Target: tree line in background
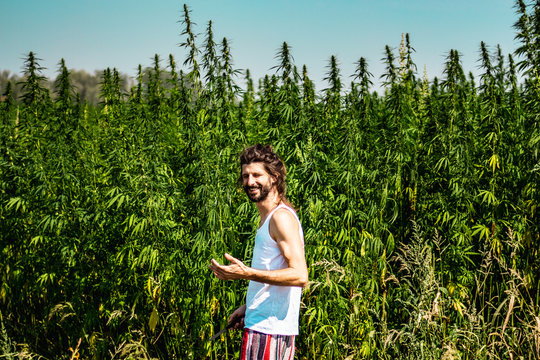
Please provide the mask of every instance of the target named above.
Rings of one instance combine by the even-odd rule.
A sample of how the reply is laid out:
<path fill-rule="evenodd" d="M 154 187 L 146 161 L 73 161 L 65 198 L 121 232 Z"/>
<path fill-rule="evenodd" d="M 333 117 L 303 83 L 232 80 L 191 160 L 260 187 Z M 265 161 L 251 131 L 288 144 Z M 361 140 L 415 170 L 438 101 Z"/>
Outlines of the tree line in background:
<path fill-rule="evenodd" d="M 458 50 L 449 50 L 442 78 L 419 77 L 409 36 L 405 34 L 397 51 L 385 46 L 384 93 L 371 92 L 373 78 L 363 57 L 346 92 L 336 56 L 329 57 L 325 88 L 318 96 L 306 66 L 297 69 L 287 42 L 279 49 L 275 73 L 264 76 L 256 87 L 248 72 L 235 70 L 227 39 L 216 41 L 210 20 L 203 36 L 196 36 L 188 7 L 184 5 L 181 37 L 186 56 L 180 67 L 172 56 L 163 61 L 156 54 L 153 67 L 140 71 L 127 92 L 116 69 L 102 71 L 97 106 L 80 100 L 64 61 L 60 62 L 53 97 L 44 85 L 37 56 L 30 52 L 25 61 L 19 101 L 7 90 L 0 105 L 0 279 L 0 348 L 4 358 L 229 359 L 239 355 L 240 334 L 231 332 L 211 343 L 208 339 L 226 324 L 229 313 L 244 302 L 246 283 L 216 281 L 206 265 L 226 252 L 249 261 L 259 215 L 236 184 L 239 171 L 237 156 L 248 144 L 271 143 L 288 166 L 288 197 L 296 207 L 305 231 L 305 249 L 310 281 L 303 294 L 297 355 L 298 359 L 496 359 L 540 357 L 540 226 L 538 205 L 540 200 L 540 2 L 517 1 L 515 30 L 520 46 L 513 55 L 480 43 L 480 76 L 476 78 L 462 68 Z"/>
<path fill-rule="evenodd" d="M 94 106 L 99 105 L 99 92 L 103 71 L 97 70 L 92 74 L 82 70 L 70 70 L 70 81 L 73 88 L 80 101 L 85 101 Z M 20 99 L 23 94 L 22 87 L 25 81 L 25 77 L 14 74 L 7 70 L 0 70 L 0 100 L 5 102 L 5 94 L 10 93 L 13 99 Z M 55 80 L 43 79 L 41 82 L 42 86 L 50 92 L 54 98 L 58 90 L 55 86 Z M 122 91 L 129 91 L 130 83 L 129 77 L 125 74 L 119 74 L 122 81 Z"/>

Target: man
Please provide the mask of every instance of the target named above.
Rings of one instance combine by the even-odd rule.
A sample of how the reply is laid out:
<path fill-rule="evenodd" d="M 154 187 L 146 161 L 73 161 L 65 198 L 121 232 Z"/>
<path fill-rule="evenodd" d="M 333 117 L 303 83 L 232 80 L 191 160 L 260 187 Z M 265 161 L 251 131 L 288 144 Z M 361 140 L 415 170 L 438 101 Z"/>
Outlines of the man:
<path fill-rule="evenodd" d="M 285 181 L 286 169 L 281 159 L 276 155 L 271 147 L 258 144 L 244 150 L 240 157 L 241 169 L 241 176 L 240 180 L 249 199 L 255 203 L 260 215 L 260 225 L 256 234 L 251 267 L 245 266 L 243 262 L 226 253 L 225 257 L 231 265 L 221 265 L 212 258 L 210 267 L 216 277 L 222 280 L 230 280 L 243 279 L 250 280 L 246 297 L 246 304 L 235 310 L 229 319 L 229 323 L 237 328 L 245 325 L 242 342 L 241 359 L 292 359 L 294 355 L 294 341 L 298 331 L 298 326 L 301 292 L 308 280 L 308 273 L 304 253 L 302 228 L 296 213 L 285 198 Z"/>

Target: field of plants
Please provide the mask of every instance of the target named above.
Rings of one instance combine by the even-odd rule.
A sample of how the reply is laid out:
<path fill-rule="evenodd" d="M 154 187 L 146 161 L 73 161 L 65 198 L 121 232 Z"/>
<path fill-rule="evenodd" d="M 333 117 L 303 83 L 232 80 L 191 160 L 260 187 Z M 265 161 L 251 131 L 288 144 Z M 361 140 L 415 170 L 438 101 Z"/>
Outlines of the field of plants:
<path fill-rule="evenodd" d="M 517 1 L 515 31 L 520 47 L 512 54 L 503 54 L 498 46 L 479 45 L 480 76 L 475 77 L 461 66 L 459 50 L 449 50 L 442 78 L 429 79 L 414 65 L 414 52 L 407 34 L 396 49 L 386 46 L 382 92 L 372 91 L 374 81 L 364 57 L 358 60 L 355 74 L 341 74 L 336 57 L 329 57 L 324 89 L 317 92 L 306 68 L 294 65 L 290 47 L 284 42 L 277 56 L 275 71 L 255 84 L 249 73 L 235 70 L 227 39 L 216 40 L 210 21 L 198 37 L 186 5 L 181 19 L 184 60 L 154 58 L 154 68 L 140 69 L 134 85 L 126 94 L 116 68 L 103 71 L 98 107 L 80 100 L 64 61 L 60 60 L 54 92 L 46 91 L 38 56 L 30 52 L 25 59 L 21 98 L 14 98 L 8 85 L 0 103 L 0 359 L 233 359 L 239 354 L 240 332 L 231 332 L 210 343 L 209 338 L 225 325 L 229 314 L 244 301 L 247 282 L 221 282 L 212 276 L 207 263 L 214 257 L 223 262 L 224 251 L 248 262 L 259 215 L 237 184 L 239 172 L 238 153 L 253 143 L 272 144 L 288 165 L 288 196 L 303 223 L 310 282 L 304 290 L 296 358 L 302 359 L 540 359 L 540 2 Z"/>

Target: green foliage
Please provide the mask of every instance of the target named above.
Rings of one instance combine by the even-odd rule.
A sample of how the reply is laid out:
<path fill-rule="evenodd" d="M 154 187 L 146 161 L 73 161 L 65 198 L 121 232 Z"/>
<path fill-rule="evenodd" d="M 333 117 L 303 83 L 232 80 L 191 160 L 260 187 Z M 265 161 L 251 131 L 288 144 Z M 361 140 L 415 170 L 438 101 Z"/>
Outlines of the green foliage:
<path fill-rule="evenodd" d="M 30 52 L 25 60 L 24 71 L 25 80 L 22 84 L 22 88 L 24 92 L 22 97 L 23 103 L 29 107 L 34 109 L 45 100 L 48 94 L 48 90 L 42 84 L 46 78 L 40 73 L 45 69 L 38 64 L 41 59 L 37 58 L 33 52 Z"/>
<path fill-rule="evenodd" d="M 271 143 L 288 165 L 288 196 L 302 220 L 310 282 L 304 290 L 296 357 L 303 359 L 454 359 L 540 358 L 540 287 L 539 156 L 540 150 L 538 66 L 539 5 L 518 1 L 517 38 L 521 43 L 514 57 L 481 42 L 478 86 L 471 74 L 466 76 L 457 50 L 449 50 L 442 79 L 418 76 L 408 33 L 403 36 L 397 54 L 386 45 L 383 95 L 372 91 L 373 77 L 364 58 L 359 59 L 348 90 L 336 56 L 330 56 L 326 75 L 327 87 L 318 95 L 305 64 L 299 73 L 290 47 L 285 41 L 276 54 L 275 72 L 264 77 L 255 87 L 249 71 L 235 70 L 228 39 L 216 44 L 210 21 L 201 53 L 189 9 L 184 5 L 181 47 L 187 54 L 181 70 L 171 54 L 166 68 L 156 54 L 151 68 L 140 67 L 132 89 L 115 68 L 103 70 L 99 84 L 100 100 L 96 106 L 81 102 L 74 75 L 61 59 L 51 101 L 36 55 L 30 52 L 25 64 L 21 103 L 8 86 L 0 106 L 0 346 L 3 357 L 88 358 L 232 359 L 239 353 L 240 334 L 231 332 L 211 343 L 207 340 L 226 324 L 229 313 L 243 303 L 247 282 L 219 282 L 207 268 L 211 257 L 221 262 L 224 251 L 249 263 L 259 213 L 237 186 L 239 153 L 250 143 Z M 242 73 L 245 91 L 236 83 Z"/>

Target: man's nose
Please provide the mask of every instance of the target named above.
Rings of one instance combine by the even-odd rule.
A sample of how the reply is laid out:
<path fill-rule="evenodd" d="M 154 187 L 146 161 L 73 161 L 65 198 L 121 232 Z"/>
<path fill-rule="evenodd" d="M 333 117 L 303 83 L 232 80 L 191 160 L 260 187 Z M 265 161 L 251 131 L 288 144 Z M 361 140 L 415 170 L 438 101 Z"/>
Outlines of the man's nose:
<path fill-rule="evenodd" d="M 256 184 L 255 179 L 252 175 L 249 175 L 247 180 L 248 182 L 248 186 L 252 186 Z"/>

